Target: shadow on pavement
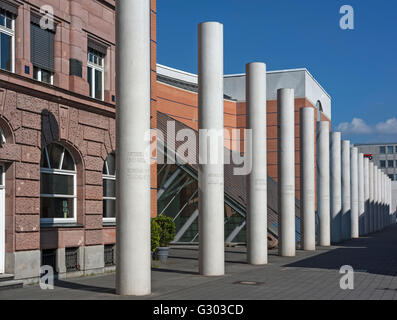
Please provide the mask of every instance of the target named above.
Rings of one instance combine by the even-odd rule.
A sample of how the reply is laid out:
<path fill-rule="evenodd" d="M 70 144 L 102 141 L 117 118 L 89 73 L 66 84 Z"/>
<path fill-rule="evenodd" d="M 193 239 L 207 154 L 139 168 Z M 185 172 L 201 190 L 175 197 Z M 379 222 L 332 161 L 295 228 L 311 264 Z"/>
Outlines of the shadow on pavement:
<path fill-rule="evenodd" d="M 53 283 L 55 287 L 65 288 L 75 290 L 80 290 L 93 292 L 98 293 L 116 294 L 115 288 L 107 288 L 95 286 L 66 281 L 61 280 L 57 280 Z"/>
<path fill-rule="evenodd" d="M 397 226 L 394 225 L 387 228 L 380 233 L 375 233 L 363 238 L 355 239 L 341 243 L 336 249 L 301 260 L 284 266 L 285 267 L 309 268 L 339 270 L 343 265 L 348 265 L 352 266 L 354 270 L 364 272 L 381 275 L 386 275 L 393 276 L 397 275 Z"/>

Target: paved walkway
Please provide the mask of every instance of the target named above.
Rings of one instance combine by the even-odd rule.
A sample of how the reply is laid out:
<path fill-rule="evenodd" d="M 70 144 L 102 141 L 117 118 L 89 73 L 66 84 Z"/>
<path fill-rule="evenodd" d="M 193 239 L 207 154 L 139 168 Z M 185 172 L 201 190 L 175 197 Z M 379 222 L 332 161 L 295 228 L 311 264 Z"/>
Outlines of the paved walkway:
<path fill-rule="evenodd" d="M 293 258 L 278 258 L 276 250 L 269 253 L 269 264 L 265 266 L 251 266 L 245 263 L 245 248 L 227 248 L 226 253 L 226 276 L 213 278 L 203 277 L 197 274 L 198 267 L 197 248 L 191 247 L 179 247 L 171 249 L 169 262 L 152 270 L 152 295 L 143 299 L 189 299 L 208 300 L 231 299 L 358 299 L 397 299 L 397 225 L 393 225 L 380 232 L 367 237 L 349 241 L 330 248 L 318 248 L 316 252 L 297 251 L 297 256 Z M 56 282 L 55 290 L 41 290 L 38 285 L 0 292 L 0 299 L 131 299 L 127 297 L 119 297 L 114 294 L 115 274 L 80 278 Z M 354 269 L 354 290 L 342 290 L 339 285 L 340 277 L 339 270 L 342 265 L 351 265 Z M 255 282 L 242 285 L 238 282 Z"/>

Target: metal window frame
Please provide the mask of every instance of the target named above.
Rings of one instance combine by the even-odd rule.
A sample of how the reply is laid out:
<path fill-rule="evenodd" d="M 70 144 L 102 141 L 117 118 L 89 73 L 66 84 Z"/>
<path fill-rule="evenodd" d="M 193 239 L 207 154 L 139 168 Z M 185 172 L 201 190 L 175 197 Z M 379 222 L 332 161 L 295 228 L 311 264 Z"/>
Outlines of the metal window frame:
<path fill-rule="evenodd" d="M 115 266 L 116 263 L 115 258 L 115 244 L 105 244 L 104 247 L 104 266 L 107 267 Z M 112 257 L 112 262 L 110 263 L 108 262 L 107 264 L 107 256 L 109 253 L 110 250 Z"/>
<path fill-rule="evenodd" d="M 79 247 L 71 247 L 69 248 L 65 248 L 65 260 L 66 272 L 71 272 L 78 271 L 80 270 L 79 255 Z M 75 267 L 72 267 L 67 263 L 71 260 L 68 260 L 72 257 L 75 258 L 76 262 Z"/>
<path fill-rule="evenodd" d="M 61 156 L 60 164 L 58 169 L 51 168 L 51 163 L 49 158 L 47 146 L 43 148 L 45 148 L 45 154 L 49 168 L 40 167 L 40 174 L 42 173 L 56 175 L 64 175 L 73 177 L 73 195 L 57 194 L 44 194 L 40 193 L 40 198 L 62 198 L 73 199 L 73 218 L 40 218 L 40 222 L 44 224 L 55 223 L 77 223 L 77 177 L 76 164 L 75 160 L 72 155 L 64 146 L 60 145 L 63 149 Z M 64 157 L 65 151 L 69 152 L 74 164 L 74 171 L 66 170 L 62 169 Z"/>

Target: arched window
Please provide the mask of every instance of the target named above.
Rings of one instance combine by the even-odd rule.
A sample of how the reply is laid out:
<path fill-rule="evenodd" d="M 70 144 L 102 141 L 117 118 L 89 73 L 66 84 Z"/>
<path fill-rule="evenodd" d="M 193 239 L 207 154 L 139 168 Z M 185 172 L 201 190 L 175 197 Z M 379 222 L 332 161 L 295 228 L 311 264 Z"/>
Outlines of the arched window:
<path fill-rule="evenodd" d="M 77 197 L 76 186 L 76 167 L 74 159 L 68 150 L 64 147 L 56 143 L 52 143 L 43 149 L 41 157 L 40 172 L 41 176 L 40 185 L 41 200 L 40 207 L 40 215 L 42 222 L 54 223 L 55 222 L 76 222 L 76 216 Z"/>
<path fill-rule="evenodd" d="M 104 221 L 110 222 L 115 221 L 115 209 L 116 195 L 115 190 L 116 190 L 115 186 L 116 182 L 116 168 L 115 155 L 113 154 L 109 154 L 104 163 L 103 170 L 103 217 Z"/>

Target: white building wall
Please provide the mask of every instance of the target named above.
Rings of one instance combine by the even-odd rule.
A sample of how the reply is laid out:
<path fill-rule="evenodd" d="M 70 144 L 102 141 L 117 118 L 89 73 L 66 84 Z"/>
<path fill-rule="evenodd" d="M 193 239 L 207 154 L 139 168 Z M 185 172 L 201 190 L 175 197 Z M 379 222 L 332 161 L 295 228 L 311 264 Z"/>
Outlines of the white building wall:
<path fill-rule="evenodd" d="M 301 69 L 270 71 L 267 72 L 267 100 L 277 100 L 277 90 L 281 88 L 293 88 L 295 93 L 295 98 L 307 98 L 315 106 L 318 100 L 321 102 L 325 116 L 329 119 L 331 119 L 331 99 L 328 94 L 307 70 L 308 69 Z M 237 74 L 233 75 L 224 75 L 224 94 L 240 102 L 245 101 L 246 92 L 245 91 L 245 74 Z M 194 84 L 198 84 L 197 75 L 158 64 L 157 69 L 158 74 L 183 81 Z"/>

